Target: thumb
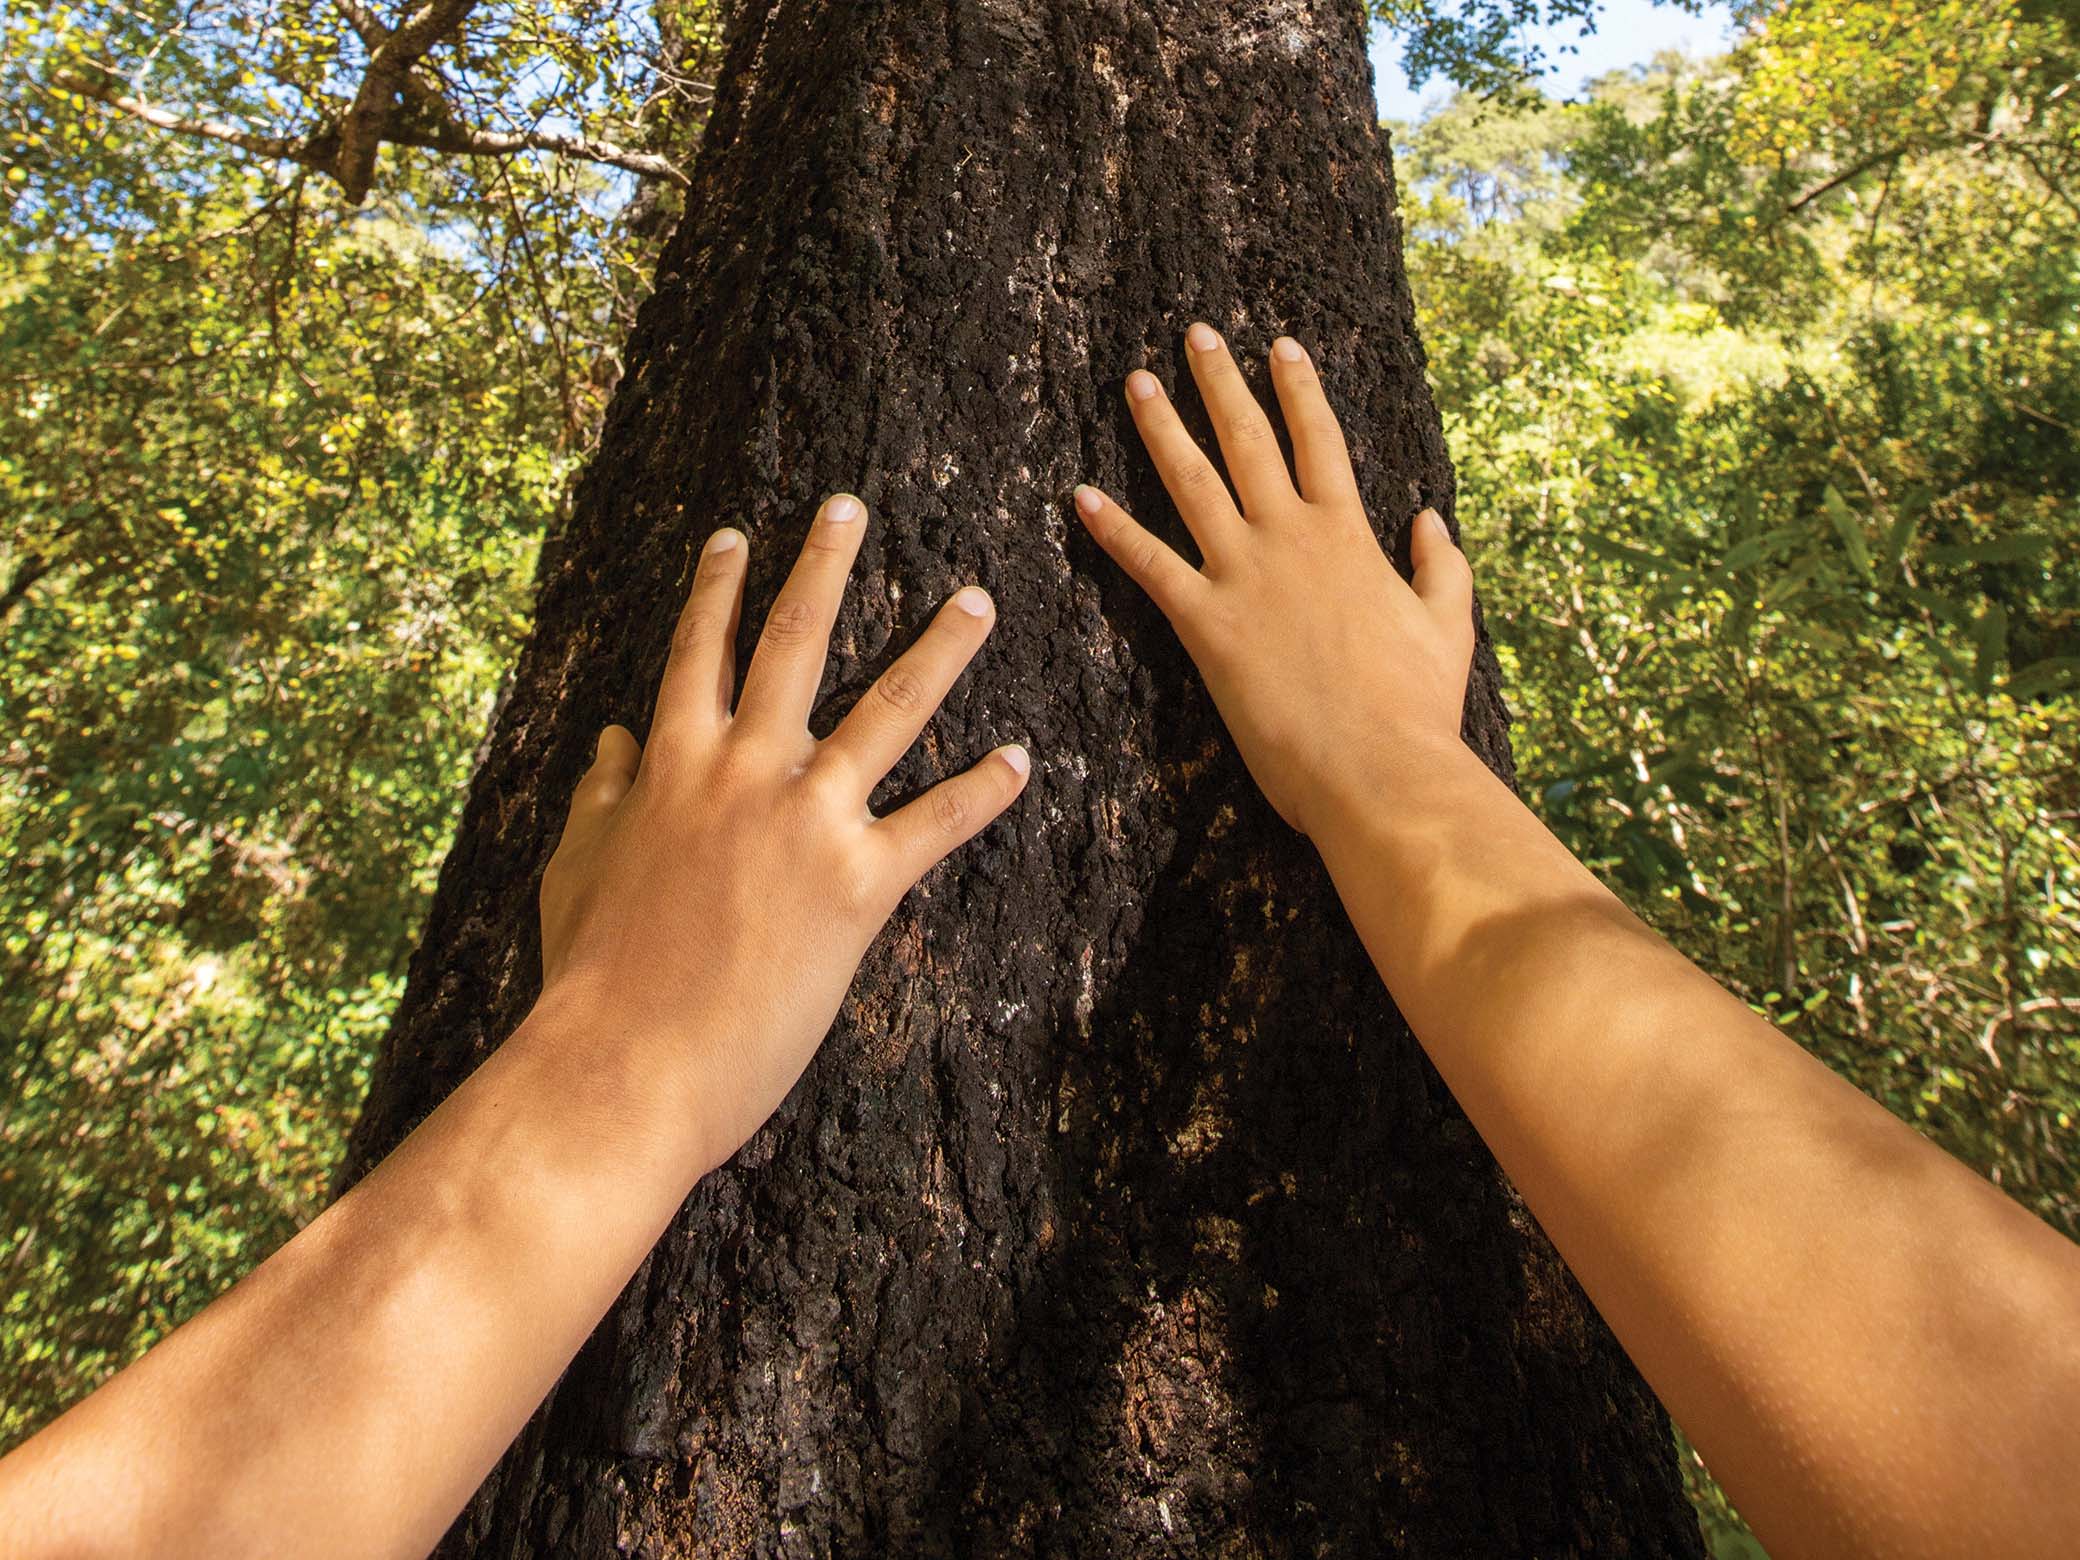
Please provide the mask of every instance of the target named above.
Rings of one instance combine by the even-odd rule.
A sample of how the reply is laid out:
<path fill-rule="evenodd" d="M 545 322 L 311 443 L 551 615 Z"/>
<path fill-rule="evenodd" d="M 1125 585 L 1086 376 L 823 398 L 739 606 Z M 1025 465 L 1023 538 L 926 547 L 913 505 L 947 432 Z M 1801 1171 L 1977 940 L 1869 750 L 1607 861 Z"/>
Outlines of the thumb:
<path fill-rule="evenodd" d="M 1456 636 L 1470 633 L 1472 593 L 1471 571 L 1463 554 L 1454 543 L 1443 520 L 1435 509 L 1425 508 L 1415 519 L 1411 536 L 1412 586 L 1439 628 Z"/>
<path fill-rule="evenodd" d="M 599 816 L 612 811 L 627 793 L 635 778 L 641 757 L 641 747 L 632 733 L 624 726 L 613 724 L 603 729 L 598 739 L 593 763 L 579 782 L 572 800 L 572 815 L 589 814 Z"/>

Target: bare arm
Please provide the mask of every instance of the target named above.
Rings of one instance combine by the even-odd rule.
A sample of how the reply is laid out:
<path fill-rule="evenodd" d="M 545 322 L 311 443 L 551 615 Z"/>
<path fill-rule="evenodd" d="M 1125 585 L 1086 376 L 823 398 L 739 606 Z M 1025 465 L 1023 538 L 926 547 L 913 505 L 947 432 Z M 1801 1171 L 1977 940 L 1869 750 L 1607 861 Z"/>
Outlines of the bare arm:
<path fill-rule="evenodd" d="M 607 728 L 543 884 L 545 994 L 524 1025 L 363 1182 L 221 1299 L 0 1464 L 0 1531 L 18 1556 L 418 1556 L 433 1545 L 639 1264 L 699 1176 L 729 1157 L 778 1105 L 815 1051 L 869 942 L 916 878 L 1008 806 L 1024 784 L 1025 753 L 1008 748 L 883 820 L 868 815 L 867 794 L 911 743 L 989 630 L 991 606 L 980 590 L 963 590 L 825 742 L 806 731 L 833 618 L 866 521 L 856 499 L 827 503 L 767 624 L 734 715 L 732 653 L 747 547 L 735 531 L 718 532 L 703 555 L 662 688 L 646 754 L 623 728 Z"/>
<path fill-rule="evenodd" d="M 1194 569 L 1094 489 L 1079 491 L 1079 509 L 1098 540 L 1152 593 L 1199 664 L 1252 772 L 1281 814 L 1313 838 L 1383 979 L 1444 1078 L 1614 1330 L 1774 1555 L 2052 1555 L 2070 1552 L 2080 1500 L 2080 1250 L 1836 1077 L 1689 963 L 1627 911 L 1457 740 L 1472 638 L 1470 575 L 1440 519 L 1426 512 L 1415 525 L 1413 585 L 1396 574 L 1368 530 L 1341 435 L 1303 351 L 1281 340 L 1270 366 L 1294 449 L 1298 489 L 1224 344 L 1195 325 L 1189 354 L 1240 504 L 1216 478 L 1151 375 L 1131 376 L 1128 397 L 1143 437 L 1205 559 Z"/>

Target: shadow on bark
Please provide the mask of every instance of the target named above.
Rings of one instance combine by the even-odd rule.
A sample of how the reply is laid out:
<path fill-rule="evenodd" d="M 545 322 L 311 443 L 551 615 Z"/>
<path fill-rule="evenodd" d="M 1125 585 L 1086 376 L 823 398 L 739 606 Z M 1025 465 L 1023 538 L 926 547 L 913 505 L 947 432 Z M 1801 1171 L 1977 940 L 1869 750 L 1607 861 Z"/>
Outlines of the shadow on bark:
<path fill-rule="evenodd" d="M 921 1529 L 879 1534 L 900 1551 L 942 1554 L 1654 1554 L 1690 1552 L 1691 1533 L 1654 1478 L 1659 1415 L 1543 1241 L 1375 981 L 1320 867 L 1277 845 L 1282 823 L 1246 788 L 1202 785 L 1180 808 L 1175 855 L 1148 896 L 1145 927 L 1204 919 L 1208 898 L 1269 896 L 1288 923 L 1310 927 L 1297 963 L 1238 905 L 1242 935 L 1181 954 L 1153 931 L 1129 955 L 1066 1070 L 1069 1130 L 1056 1132 L 1063 1238 L 1010 1305 L 1017 1331 L 995 1343 L 992 1371 L 963 1385 L 960 1414 L 933 1451 L 937 1474 Z M 1211 881 L 1202 848 L 1238 828 L 1264 837 L 1267 880 Z M 1276 1022 L 1293 985 L 1326 976 L 1299 1004 L 1329 1021 L 1298 1030 Z M 1349 945 L 1323 960 L 1320 935 Z M 1556 1321 L 1574 1337 L 1534 1336 Z"/>

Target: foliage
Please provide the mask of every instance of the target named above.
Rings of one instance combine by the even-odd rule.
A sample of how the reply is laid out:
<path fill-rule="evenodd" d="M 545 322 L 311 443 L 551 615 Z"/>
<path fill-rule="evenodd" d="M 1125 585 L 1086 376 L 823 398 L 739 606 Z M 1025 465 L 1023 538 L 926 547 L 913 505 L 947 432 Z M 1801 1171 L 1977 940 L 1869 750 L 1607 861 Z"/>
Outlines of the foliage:
<path fill-rule="evenodd" d="M 0 549 L 0 1066 L 3 1444 L 183 1317 L 313 1212 L 390 1006 L 485 714 L 525 616 L 530 561 L 617 374 L 615 353 L 675 198 L 670 184 L 585 155 L 441 153 L 393 117 L 364 202 L 315 150 L 350 114 L 372 47 L 350 12 L 226 4 L 70 7 L 0 22 L 7 225 L 0 229 L 0 493 L 14 521 Z M 1742 6 L 1751 31 L 1730 55 L 1605 80 L 1583 105 L 1536 98 L 1521 24 L 1592 14 L 1591 0 L 1377 0 L 1409 39 L 1412 72 L 1441 68 L 1472 90 L 1401 138 L 1411 259 L 1488 616 L 1508 665 L 1521 767 L 1547 820 L 1687 951 L 1844 1074 L 2068 1232 L 2079 1231 L 2080 979 L 2075 978 L 2080 360 L 2074 29 L 2050 0 L 1904 6 L 1861 0 Z M 539 125 L 683 163 L 699 126 L 714 7 L 535 1 L 467 7 L 412 67 L 456 116 L 498 132 Z M 160 132 L 71 76 L 242 136 Z M 1751 1542 L 1691 1458 L 1698 1500 L 1722 1554 Z"/>
<path fill-rule="evenodd" d="M 1402 151 L 1415 280 L 1485 601 L 1516 705 L 1518 762 L 1547 821 L 1682 948 L 1837 1070 L 2069 1234 L 2080 1234 L 2074 1124 L 2080 1113 L 2080 850 L 2073 826 L 2080 795 L 2080 511 L 2080 217 L 2068 197 L 2077 110 L 2050 79 L 2074 74 L 2062 33 L 2015 5 L 1916 11 L 1908 45 L 1893 7 L 1784 4 L 1729 57 L 1602 82 L 1589 103 L 1499 117 L 1462 98 L 1412 130 Z M 1718 1492 L 1698 1477 L 1700 1502 L 1726 1554 L 1747 1542 Z"/>
<path fill-rule="evenodd" d="M 1402 70 L 1411 82 L 1424 83 L 1439 75 L 1465 93 L 1514 107 L 1535 107 L 1540 99 L 1533 84 L 1548 62 L 1534 31 L 1572 26 L 1579 35 L 1596 31 L 1604 0 L 1367 0 L 1367 11 L 1402 42 Z M 1654 0 L 1658 4 L 1693 13 L 1704 9 L 1705 0 Z M 1736 10 L 1754 9 L 1755 0 L 1739 0 Z"/>
<path fill-rule="evenodd" d="M 0 499 L 11 521 L 0 555 L 0 1187 L 0 1259 L 10 1277 L 0 1309 L 0 1445 L 37 1423 L 223 1288 L 317 1211 L 391 1006 L 496 686 L 524 628 L 533 554 L 598 420 L 660 224 L 654 195 L 631 201 L 591 164 L 536 155 L 455 161 L 412 150 L 386 152 L 374 201 L 355 209 L 315 170 L 206 137 L 173 136 L 51 86 L 52 60 L 136 54 L 125 74 L 178 102 L 308 101 L 335 69 L 309 14 L 235 7 L 82 8 L 4 23 L 9 218 L 0 246 Z M 499 51 L 549 12 L 502 14 Z M 486 58 L 472 80 L 508 90 Z"/>

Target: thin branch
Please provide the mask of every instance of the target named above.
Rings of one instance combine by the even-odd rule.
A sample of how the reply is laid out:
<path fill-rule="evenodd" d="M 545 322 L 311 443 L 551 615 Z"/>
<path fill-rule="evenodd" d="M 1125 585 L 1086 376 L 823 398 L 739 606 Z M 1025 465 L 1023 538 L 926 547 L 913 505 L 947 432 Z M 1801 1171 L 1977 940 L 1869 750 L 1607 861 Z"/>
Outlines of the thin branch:
<path fill-rule="evenodd" d="M 2080 204 L 2031 154 L 2026 144 L 2022 140 L 1995 135 L 1979 135 L 1971 137 L 1983 147 L 2005 146 L 2036 176 L 2050 194 L 2076 215 L 2080 217 Z"/>
<path fill-rule="evenodd" d="M 659 179 L 682 188 L 689 186 L 689 177 L 666 157 L 627 149 L 602 139 L 542 130 L 518 132 L 493 131 L 452 122 L 441 126 L 394 129 L 386 138 L 396 144 L 453 153 L 505 156 L 532 150 L 546 151 L 623 169 L 647 177 Z"/>
<path fill-rule="evenodd" d="M 309 162 L 314 150 L 308 141 L 255 134 L 223 121 L 187 117 L 66 72 L 53 80 L 53 86 L 101 102 L 170 133 L 228 143 L 260 156 Z"/>
<path fill-rule="evenodd" d="M 1912 149 L 1911 143 L 1902 143 L 1863 159 L 1797 198 L 1785 208 L 1782 217 L 1794 216 L 1811 203 L 1878 166 L 1895 161 Z"/>
<path fill-rule="evenodd" d="M 1987 1023 L 1979 1039 L 1979 1047 L 1989 1058 L 1997 1069 L 2002 1065 L 1994 1044 L 1996 1035 L 2002 1026 L 2011 1022 L 2015 1016 L 2047 1011 L 2080 1012 L 2080 998 L 2047 996 L 2027 1000 L 2015 1005 L 2012 1013 L 2006 1012 L 1997 1015 Z"/>

